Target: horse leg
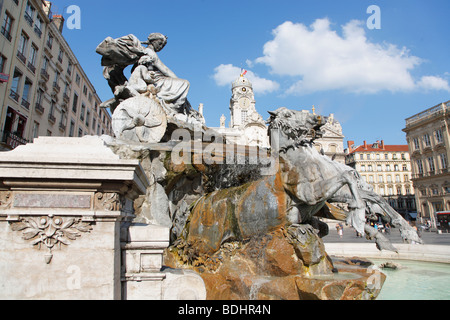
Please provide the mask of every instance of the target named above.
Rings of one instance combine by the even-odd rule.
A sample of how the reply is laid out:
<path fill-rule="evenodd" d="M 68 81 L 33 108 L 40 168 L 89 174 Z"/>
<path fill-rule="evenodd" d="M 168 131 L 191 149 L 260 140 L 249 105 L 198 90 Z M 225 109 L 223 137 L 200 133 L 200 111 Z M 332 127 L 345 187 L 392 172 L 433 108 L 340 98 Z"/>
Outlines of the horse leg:
<path fill-rule="evenodd" d="M 365 233 L 372 239 L 373 238 L 375 239 L 376 245 L 379 250 L 387 250 L 397 252 L 399 251 L 391 244 L 392 243 L 377 230 L 369 225 L 365 224 L 364 229 Z"/>
<path fill-rule="evenodd" d="M 348 171 L 343 174 L 346 179 L 348 186 L 352 195 L 352 200 L 348 202 L 349 208 L 349 213 L 346 220 L 347 224 L 352 225 L 357 232 L 364 234 L 365 222 L 366 222 L 365 215 L 366 208 L 365 203 L 361 197 L 358 190 L 357 186 L 357 182 L 355 177 L 352 172 Z"/>

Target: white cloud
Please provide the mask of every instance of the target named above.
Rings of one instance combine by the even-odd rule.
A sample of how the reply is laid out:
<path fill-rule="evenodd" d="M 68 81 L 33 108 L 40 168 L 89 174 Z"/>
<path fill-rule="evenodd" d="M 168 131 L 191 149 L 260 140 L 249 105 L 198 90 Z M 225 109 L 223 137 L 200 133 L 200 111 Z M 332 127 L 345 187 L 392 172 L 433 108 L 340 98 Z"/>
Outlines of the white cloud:
<path fill-rule="evenodd" d="M 437 76 L 423 76 L 419 82 L 417 84 L 419 88 L 422 88 L 426 90 L 445 90 L 450 92 L 450 86 L 447 80 Z"/>
<path fill-rule="evenodd" d="M 288 94 L 303 94 L 320 91 L 331 90 L 343 90 L 348 92 L 365 93 L 374 93 L 386 90 L 390 92 L 415 90 L 419 87 L 431 89 L 443 89 L 448 90 L 448 83 L 439 77 L 425 76 L 417 84 L 410 72 L 421 63 L 422 59 L 411 55 L 406 48 L 399 48 L 395 45 L 386 43 L 380 44 L 374 43 L 367 39 L 363 22 L 353 20 L 342 26 L 342 36 L 331 28 L 329 19 L 317 19 L 309 28 L 301 23 L 285 22 L 273 30 L 273 39 L 265 44 L 262 57 L 258 58 L 253 62 L 267 65 L 273 74 L 293 77 L 293 84 L 284 92 Z"/>
<path fill-rule="evenodd" d="M 222 86 L 230 86 L 239 76 L 242 69 L 231 64 L 222 64 L 214 69 L 214 73 L 213 77 L 217 85 Z M 279 89 L 279 85 L 277 82 L 263 78 L 261 78 L 251 71 L 247 71 L 246 77 L 252 82 L 254 92 L 262 94 L 273 92 Z"/>

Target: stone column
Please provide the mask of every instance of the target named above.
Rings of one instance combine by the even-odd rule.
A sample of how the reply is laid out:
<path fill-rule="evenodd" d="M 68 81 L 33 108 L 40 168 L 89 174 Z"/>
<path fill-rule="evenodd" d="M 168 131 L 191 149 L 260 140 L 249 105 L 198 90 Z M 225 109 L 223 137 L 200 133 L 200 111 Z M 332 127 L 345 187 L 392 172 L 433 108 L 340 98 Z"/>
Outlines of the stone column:
<path fill-rule="evenodd" d="M 40 137 L 31 144 L 18 147 L 13 151 L 0 154 L 0 286 L 0 299 L 121 299 L 121 249 L 120 236 L 121 228 L 130 224 L 133 217 L 133 201 L 147 190 L 148 180 L 137 160 L 122 160 L 107 147 L 99 137 L 68 138 Z"/>

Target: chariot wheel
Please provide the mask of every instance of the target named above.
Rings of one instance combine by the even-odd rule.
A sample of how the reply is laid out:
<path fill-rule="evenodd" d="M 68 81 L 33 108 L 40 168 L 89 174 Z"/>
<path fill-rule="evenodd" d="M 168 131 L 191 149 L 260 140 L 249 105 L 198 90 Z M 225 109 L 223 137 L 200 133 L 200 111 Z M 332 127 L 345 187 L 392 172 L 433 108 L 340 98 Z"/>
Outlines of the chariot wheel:
<path fill-rule="evenodd" d="M 112 128 L 117 139 L 134 141 L 144 143 L 156 143 L 160 141 L 164 135 L 167 127 L 167 119 L 166 114 L 159 102 L 152 98 L 144 96 L 136 96 L 128 99 L 119 104 L 112 116 Z"/>

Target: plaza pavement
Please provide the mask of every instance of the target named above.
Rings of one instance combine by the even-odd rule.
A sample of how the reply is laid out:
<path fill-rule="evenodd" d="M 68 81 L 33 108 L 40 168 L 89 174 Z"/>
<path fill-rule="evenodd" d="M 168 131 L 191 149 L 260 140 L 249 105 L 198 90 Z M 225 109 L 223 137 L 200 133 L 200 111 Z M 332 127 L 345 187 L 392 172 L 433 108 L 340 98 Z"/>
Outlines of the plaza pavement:
<path fill-rule="evenodd" d="M 325 243 L 373 243 L 373 240 L 367 240 L 365 237 L 361 238 L 356 237 L 356 233 L 353 228 L 345 226 L 342 239 L 340 238 L 335 228 L 330 226 L 329 234 L 325 237 L 323 239 Z M 439 234 L 435 231 L 425 231 L 421 233 L 421 237 L 425 244 L 430 245 L 450 245 L 450 233 L 445 233 Z M 389 239 L 393 243 L 403 243 L 402 239 L 400 235 L 399 229 L 391 228 L 390 234 L 386 233 L 382 234 Z"/>
<path fill-rule="evenodd" d="M 367 240 L 365 237 L 361 238 L 356 237 L 356 233 L 353 228 L 345 227 L 343 237 L 340 238 L 335 228 L 330 227 L 330 231 L 328 235 L 323 238 L 326 250 L 328 254 L 338 256 L 354 256 L 370 258 L 380 258 L 397 259 L 416 260 L 437 262 L 450 263 L 450 233 L 445 233 L 439 234 L 435 231 L 427 232 L 422 232 L 421 237 L 425 245 L 411 244 L 406 244 L 402 241 L 399 230 L 392 228 L 390 234 L 384 232 L 384 234 L 398 250 L 398 253 L 385 250 L 379 251 L 376 247 L 374 240 Z"/>

